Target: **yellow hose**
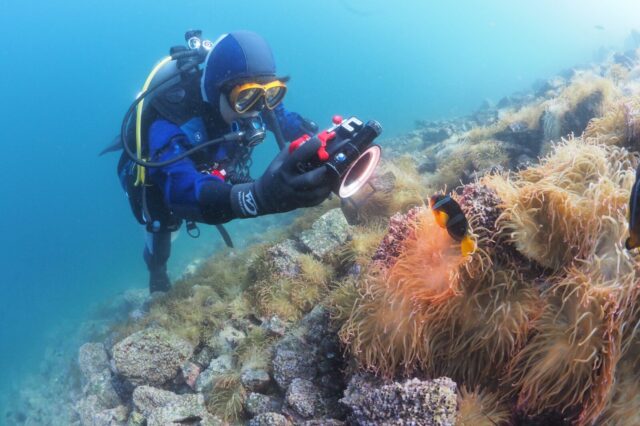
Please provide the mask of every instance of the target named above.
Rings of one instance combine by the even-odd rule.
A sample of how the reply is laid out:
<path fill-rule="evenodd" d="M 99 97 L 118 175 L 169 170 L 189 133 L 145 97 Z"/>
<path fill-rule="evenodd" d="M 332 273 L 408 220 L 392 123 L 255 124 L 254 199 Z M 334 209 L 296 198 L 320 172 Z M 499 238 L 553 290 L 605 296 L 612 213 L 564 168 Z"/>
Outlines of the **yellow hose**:
<path fill-rule="evenodd" d="M 138 103 L 136 111 L 136 153 L 138 159 L 142 159 L 142 116 L 144 99 Z M 159 69 L 172 60 L 173 59 L 169 56 L 160 61 L 153 69 L 148 76 L 142 89 L 142 93 L 146 92 Z M 135 184 L 137 186 L 145 183 L 145 167 L 138 165 L 137 168 L 137 176 Z"/>

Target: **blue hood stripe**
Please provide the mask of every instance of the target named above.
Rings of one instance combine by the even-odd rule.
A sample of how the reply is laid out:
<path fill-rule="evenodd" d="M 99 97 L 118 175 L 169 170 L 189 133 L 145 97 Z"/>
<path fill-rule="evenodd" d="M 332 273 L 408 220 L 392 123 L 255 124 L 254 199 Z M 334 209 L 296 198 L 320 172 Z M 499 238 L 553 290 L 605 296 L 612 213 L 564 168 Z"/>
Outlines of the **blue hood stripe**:
<path fill-rule="evenodd" d="M 240 31 L 227 34 L 218 39 L 213 48 L 206 58 L 201 84 L 203 99 L 216 106 L 219 95 L 219 86 L 231 80 L 250 77 L 269 76 L 275 76 L 275 63 L 271 49 L 264 39 L 254 32 Z"/>

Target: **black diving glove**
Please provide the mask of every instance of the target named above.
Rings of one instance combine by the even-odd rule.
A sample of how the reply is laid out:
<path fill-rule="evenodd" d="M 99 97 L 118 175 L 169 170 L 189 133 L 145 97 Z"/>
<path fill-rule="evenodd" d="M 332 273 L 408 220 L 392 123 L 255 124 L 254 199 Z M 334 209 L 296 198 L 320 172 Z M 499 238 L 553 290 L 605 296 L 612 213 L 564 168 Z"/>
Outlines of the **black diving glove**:
<path fill-rule="evenodd" d="M 320 141 L 314 137 L 289 154 L 289 147 L 284 148 L 272 162 L 262 176 L 254 182 L 234 185 L 231 189 L 231 207 L 237 217 L 251 217 L 273 213 L 286 212 L 301 207 L 311 207 L 319 204 L 327 198 L 331 191 L 331 177 L 325 167 L 320 167 L 307 172 L 301 173 L 298 167 L 298 163 L 305 163 L 313 159 L 321 145 Z"/>

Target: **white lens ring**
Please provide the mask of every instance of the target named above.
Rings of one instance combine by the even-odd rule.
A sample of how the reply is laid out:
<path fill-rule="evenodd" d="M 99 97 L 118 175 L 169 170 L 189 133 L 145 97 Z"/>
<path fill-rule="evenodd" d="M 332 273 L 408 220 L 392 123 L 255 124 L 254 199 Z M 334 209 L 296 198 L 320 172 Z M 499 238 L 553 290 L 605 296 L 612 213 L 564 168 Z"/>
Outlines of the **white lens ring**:
<path fill-rule="evenodd" d="M 341 198 L 349 198 L 360 190 L 373 174 L 380 160 L 381 154 L 381 148 L 376 145 L 372 145 L 359 156 L 352 164 L 344 175 L 339 187 L 338 196 Z M 350 175 L 357 169 L 359 175 L 354 178 Z M 367 161 L 365 168 L 361 170 L 363 161 Z"/>

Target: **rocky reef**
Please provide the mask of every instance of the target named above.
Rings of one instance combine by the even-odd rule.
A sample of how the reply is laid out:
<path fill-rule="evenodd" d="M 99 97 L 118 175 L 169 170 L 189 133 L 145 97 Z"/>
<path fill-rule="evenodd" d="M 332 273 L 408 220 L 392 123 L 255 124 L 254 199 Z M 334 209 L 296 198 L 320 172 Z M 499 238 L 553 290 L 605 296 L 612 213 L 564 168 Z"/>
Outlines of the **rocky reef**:
<path fill-rule="evenodd" d="M 50 389 L 24 389 L 4 418 L 8 424 L 140 425 L 190 424 L 311 425 L 549 425 L 640 425 L 640 342 L 635 332 L 640 325 L 639 256 L 624 249 L 630 191 L 640 156 L 640 66 L 636 52 L 613 54 L 602 63 L 565 72 L 459 119 L 417 123 L 416 131 L 383 141 L 385 159 L 371 183 L 350 200 L 333 200 L 303 213 L 261 243 L 236 251 L 221 251 L 188 270 L 167 294 L 127 296 L 108 306 L 76 346 L 74 361 L 64 364 Z M 477 249 L 464 257 L 457 242 L 436 221 L 423 200 L 438 190 L 450 193 L 468 218 Z"/>

